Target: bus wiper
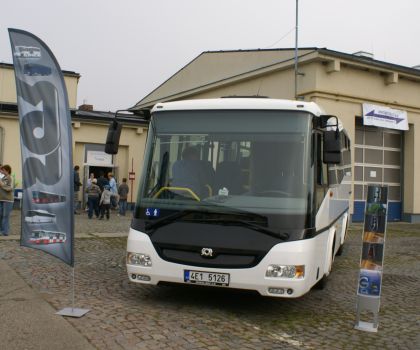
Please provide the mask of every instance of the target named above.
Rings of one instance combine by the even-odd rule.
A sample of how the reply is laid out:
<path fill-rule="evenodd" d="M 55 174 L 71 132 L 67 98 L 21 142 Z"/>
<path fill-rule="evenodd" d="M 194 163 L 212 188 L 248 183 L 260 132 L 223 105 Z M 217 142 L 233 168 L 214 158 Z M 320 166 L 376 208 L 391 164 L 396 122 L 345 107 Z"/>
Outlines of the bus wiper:
<path fill-rule="evenodd" d="M 182 210 L 166 216 L 160 219 L 156 220 L 152 222 L 146 223 L 146 227 L 145 225 L 146 230 L 154 230 L 160 227 L 164 226 L 173 222 L 180 218 L 181 218 L 187 215 L 196 212 L 192 210 Z"/>
<path fill-rule="evenodd" d="M 266 234 L 283 240 L 287 240 L 289 238 L 289 234 L 287 233 L 281 232 L 277 232 L 265 227 L 259 225 L 250 221 L 243 220 L 223 219 L 204 219 L 203 222 L 213 222 L 222 224 L 227 225 L 240 225 Z"/>
<path fill-rule="evenodd" d="M 240 219 L 217 217 L 219 218 L 207 218 L 205 217 L 195 218 L 196 221 L 200 221 L 204 223 L 219 223 L 223 225 L 238 225 L 246 227 L 269 235 L 283 240 L 287 240 L 289 238 L 289 234 L 280 232 L 277 232 L 257 224 L 254 222 L 249 220 L 252 215 L 252 213 L 234 212 L 229 213 L 211 212 L 205 212 L 194 210 L 183 210 L 179 211 L 152 222 L 148 222 L 145 227 L 147 231 L 155 230 L 160 227 L 165 226 L 178 220 L 190 214 L 194 214 L 227 215 L 235 215 L 235 216 L 247 218 L 248 220 Z M 266 218 L 260 215 L 255 214 L 255 219 Z"/>

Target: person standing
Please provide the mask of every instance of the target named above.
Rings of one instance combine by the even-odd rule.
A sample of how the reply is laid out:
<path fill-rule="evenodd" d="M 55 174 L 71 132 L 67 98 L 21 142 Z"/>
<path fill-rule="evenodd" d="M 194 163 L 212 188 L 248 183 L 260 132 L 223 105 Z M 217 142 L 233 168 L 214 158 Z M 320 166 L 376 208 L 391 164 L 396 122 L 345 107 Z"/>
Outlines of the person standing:
<path fill-rule="evenodd" d="M 98 219 L 99 215 L 99 202 L 101 194 L 101 190 L 97 184 L 96 185 L 97 181 L 94 177 L 90 182 L 91 182 L 90 186 L 86 188 L 86 192 L 88 197 L 88 215 L 89 219 L 91 219 L 93 215 L 93 211 Z"/>
<path fill-rule="evenodd" d="M 13 181 L 11 175 L 11 167 L 6 164 L 0 168 L 0 174 L 4 176 L 2 176 L 0 182 L 0 231 L 3 236 L 8 236 L 9 232 L 10 226 L 9 222 L 10 214 L 13 208 L 14 197 L 13 192 Z"/>
<path fill-rule="evenodd" d="M 109 172 L 108 175 L 109 185 L 111 193 L 111 208 L 113 209 L 117 209 L 118 205 L 118 201 L 117 199 L 118 195 L 117 184 L 115 179 L 113 173 Z"/>
<path fill-rule="evenodd" d="M 78 200 L 78 196 L 80 188 L 80 186 L 83 184 L 80 182 L 79 167 L 77 164 L 74 168 L 74 214 L 79 214 L 78 209 L 78 204 L 79 204 Z"/>
<path fill-rule="evenodd" d="M 105 185 L 109 185 L 109 182 L 107 178 L 105 178 L 104 173 L 105 172 L 101 171 L 99 172 L 99 176 L 97 180 L 97 184 L 100 188 L 102 192 L 103 190 Z"/>
<path fill-rule="evenodd" d="M 87 180 L 85 192 L 87 192 L 86 189 L 90 187 L 92 183 L 92 181 L 94 178 L 94 173 L 90 173 L 90 175 L 88 179 Z M 86 203 L 85 210 L 86 211 L 88 211 L 88 197 L 87 193 L 85 193 L 84 202 Z"/>
<path fill-rule="evenodd" d="M 105 185 L 101 197 L 100 201 L 101 213 L 100 220 L 104 219 L 103 218 L 106 213 L 106 217 L 109 221 L 110 216 L 110 212 L 111 194 L 110 187 L 109 185 Z"/>
<path fill-rule="evenodd" d="M 119 215 L 125 216 L 126 215 L 127 205 L 127 197 L 129 192 L 129 188 L 127 184 L 127 179 L 125 178 L 122 179 L 122 184 L 118 187 L 119 203 Z"/>

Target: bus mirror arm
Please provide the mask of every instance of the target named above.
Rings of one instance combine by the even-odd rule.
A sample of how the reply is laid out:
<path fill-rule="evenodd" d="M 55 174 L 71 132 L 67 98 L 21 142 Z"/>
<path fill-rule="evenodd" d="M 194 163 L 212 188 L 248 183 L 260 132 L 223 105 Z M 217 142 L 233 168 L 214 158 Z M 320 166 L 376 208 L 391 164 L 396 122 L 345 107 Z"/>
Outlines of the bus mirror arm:
<path fill-rule="evenodd" d="M 120 136 L 121 136 L 122 125 L 121 122 L 118 122 L 118 112 L 120 111 L 116 111 L 114 119 L 111 123 L 108 130 L 105 147 L 105 153 L 110 154 L 117 154 L 118 152 Z"/>
<path fill-rule="evenodd" d="M 339 126 L 338 117 L 334 115 L 320 115 L 318 121 L 318 127 L 322 129 L 323 129 L 335 127 L 337 131 L 339 128 Z M 331 118 L 335 119 L 336 123 L 335 124 L 331 124 L 330 121 Z"/>
<path fill-rule="evenodd" d="M 118 154 L 119 142 L 120 138 L 122 129 L 122 122 L 129 120 L 129 118 L 134 116 L 134 114 L 123 114 L 119 112 L 127 112 L 134 113 L 130 110 L 117 110 L 114 115 L 114 119 L 109 127 L 105 147 L 105 152 L 108 154 Z M 139 120 L 139 116 L 145 123 L 150 121 L 150 110 L 141 110 L 136 113 L 136 119 Z"/>

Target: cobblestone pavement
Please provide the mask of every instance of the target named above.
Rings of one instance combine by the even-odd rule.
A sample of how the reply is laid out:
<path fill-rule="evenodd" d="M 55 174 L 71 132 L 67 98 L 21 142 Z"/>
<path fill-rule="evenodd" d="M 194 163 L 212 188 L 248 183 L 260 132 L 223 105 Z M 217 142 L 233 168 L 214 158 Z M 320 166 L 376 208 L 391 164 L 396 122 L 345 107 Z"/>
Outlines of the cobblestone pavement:
<path fill-rule="evenodd" d="M 343 255 L 336 258 L 331 276 L 325 290 L 313 290 L 302 298 L 290 300 L 262 297 L 255 293 L 228 289 L 187 286 L 153 286 L 135 285 L 128 282 L 124 262 L 126 237 L 105 237 L 107 232 L 118 232 L 124 235 L 128 232 L 130 218 L 113 216 L 110 221 L 88 220 L 85 215 L 76 216 L 76 239 L 75 248 L 76 267 L 75 272 L 75 306 L 92 310 L 81 319 L 66 319 L 98 349 L 349 349 L 420 349 L 419 327 L 420 323 L 419 291 L 420 281 L 420 225 L 400 224 L 389 224 L 386 244 L 384 274 L 378 333 L 370 333 L 354 330 L 357 281 L 361 248 L 361 225 L 351 225 Z M 70 268 L 58 260 L 37 250 L 19 247 L 17 240 L 0 240 L 0 258 L 7 262 L 27 283 L 40 292 L 47 301 L 57 310 L 70 305 Z M 12 213 L 13 235 L 19 232 L 20 218 L 18 210 Z M 104 233 L 101 237 L 94 236 L 95 232 Z"/>

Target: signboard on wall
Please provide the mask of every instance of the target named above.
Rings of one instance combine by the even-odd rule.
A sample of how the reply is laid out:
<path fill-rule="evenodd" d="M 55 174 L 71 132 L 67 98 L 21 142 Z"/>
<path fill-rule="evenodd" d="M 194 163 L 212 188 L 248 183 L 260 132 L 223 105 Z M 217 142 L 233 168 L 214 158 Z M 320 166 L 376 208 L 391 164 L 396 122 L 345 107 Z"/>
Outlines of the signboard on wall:
<path fill-rule="evenodd" d="M 88 150 L 87 153 L 87 163 L 92 165 L 103 166 L 112 166 L 112 155 L 106 153 L 102 151 Z"/>
<path fill-rule="evenodd" d="M 363 124 L 392 129 L 403 130 L 408 130 L 408 123 L 407 112 L 400 110 L 392 109 L 388 107 L 369 104 L 363 103 Z"/>

